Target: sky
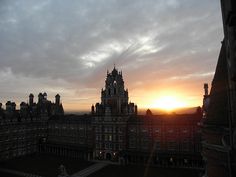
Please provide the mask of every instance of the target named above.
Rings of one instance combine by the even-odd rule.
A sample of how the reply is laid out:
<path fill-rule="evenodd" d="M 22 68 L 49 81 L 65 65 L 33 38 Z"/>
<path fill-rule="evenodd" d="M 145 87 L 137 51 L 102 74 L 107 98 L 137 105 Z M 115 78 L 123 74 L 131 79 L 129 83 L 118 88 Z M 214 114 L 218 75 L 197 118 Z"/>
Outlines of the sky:
<path fill-rule="evenodd" d="M 115 65 L 117 69 L 122 71 L 126 87 L 129 91 L 129 99 L 137 104 L 139 108 L 157 107 L 165 97 L 177 100 L 184 106 L 201 106 L 203 95 L 203 83 L 212 81 L 223 36 L 220 2 L 215 0 L 104 0 L 7 0 L 0 0 L 0 100 L 4 105 L 8 100 L 14 101 L 19 105 L 21 101 L 27 101 L 29 93 L 33 93 L 37 102 L 38 92 L 47 92 L 48 98 L 54 101 L 54 96 L 59 92 L 65 111 L 89 110 L 92 104 L 100 101 L 100 93 L 105 84 L 107 70 L 111 71 Z"/>

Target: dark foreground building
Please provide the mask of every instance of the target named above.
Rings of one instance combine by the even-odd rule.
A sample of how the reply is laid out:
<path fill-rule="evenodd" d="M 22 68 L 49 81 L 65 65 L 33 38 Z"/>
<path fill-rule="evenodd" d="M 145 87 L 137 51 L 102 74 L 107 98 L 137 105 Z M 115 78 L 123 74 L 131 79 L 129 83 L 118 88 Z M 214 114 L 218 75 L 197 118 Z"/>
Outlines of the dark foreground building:
<path fill-rule="evenodd" d="M 60 96 L 56 94 L 55 103 L 48 101 L 45 94 L 39 94 L 39 98 L 38 103 L 34 103 L 32 93 L 29 97 L 29 104 L 21 103 L 20 111 L 15 109 L 15 104 L 8 102 L 6 105 L 6 111 L 1 108 L 0 119 L 1 126 L 0 133 L 0 159 L 3 160 L 36 152 L 43 153 L 47 153 L 74 158 L 79 158 L 89 160 L 108 160 L 122 164 L 133 163 L 142 163 L 162 166 L 193 167 L 202 167 L 201 150 L 201 139 L 200 124 L 202 116 L 201 110 L 199 107 L 194 114 L 183 114 L 153 115 L 151 111 L 147 110 L 146 115 L 138 115 L 137 105 L 133 103 L 129 102 L 128 91 L 125 87 L 122 74 L 115 67 L 111 73 L 108 72 L 105 83 L 105 87 L 101 92 L 101 103 L 98 103 L 91 107 L 91 113 L 87 115 L 64 115 L 62 104 L 60 102 Z"/>
<path fill-rule="evenodd" d="M 40 93 L 38 96 L 38 101 L 36 104 L 34 101 L 34 95 L 32 94 L 29 95 L 29 103 L 22 102 L 20 105 L 20 110 L 16 110 L 16 103 L 8 101 L 6 104 L 6 108 L 4 111 L 0 102 L 0 159 L 3 160 L 13 158 L 15 157 L 33 153 L 39 151 L 39 144 L 44 141 L 48 135 L 48 121 L 49 117 L 54 116 L 60 116 L 64 114 L 63 108 L 60 102 L 60 96 L 58 95 L 55 96 L 55 103 L 51 103 L 47 98 L 47 94 L 45 92 L 44 94 Z"/>
<path fill-rule="evenodd" d="M 236 176 L 236 150 L 235 152 L 236 144 L 236 98 L 235 100 L 236 92 L 235 82 L 236 80 L 236 13 L 236 0 L 221 0 L 222 15 L 223 19 L 224 37 L 215 73 L 214 80 L 213 78 L 210 94 L 206 93 L 204 97 L 204 106 L 203 137 L 203 155 L 206 162 L 206 177 L 232 177 Z M 207 85 L 204 86 L 207 88 Z"/>

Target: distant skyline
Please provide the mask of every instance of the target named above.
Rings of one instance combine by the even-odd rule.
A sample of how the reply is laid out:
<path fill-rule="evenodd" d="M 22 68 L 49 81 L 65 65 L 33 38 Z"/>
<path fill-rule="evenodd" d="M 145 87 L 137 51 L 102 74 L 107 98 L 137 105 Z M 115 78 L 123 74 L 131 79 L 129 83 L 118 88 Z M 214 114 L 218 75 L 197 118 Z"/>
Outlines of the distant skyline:
<path fill-rule="evenodd" d="M 91 105 L 100 102 L 100 91 L 104 87 L 107 70 L 111 71 L 115 63 L 117 70 L 122 70 L 126 88 L 128 88 L 130 100 L 143 108 L 152 108 L 159 105 L 160 100 L 165 102 L 165 98 L 174 98 L 181 101 L 180 105 L 189 107 L 202 105 L 203 83 L 207 82 L 211 84 L 214 73 L 223 35 L 220 2 L 213 0 L 113 0 L 106 1 L 102 0 L 73 0 L 69 1 L 59 0 L 16 0 L 2 0 L 0 6 L 0 102 L 5 104 L 7 100 L 14 101 L 19 105 L 21 101 L 27 101 L 30 93 L 34 93 L 36 101 L 39 92 L 47 92 L 49 99 L 54 101 L 54 96 L 59 92 L 65 111 L 73 111 L 90 110 Z"/>

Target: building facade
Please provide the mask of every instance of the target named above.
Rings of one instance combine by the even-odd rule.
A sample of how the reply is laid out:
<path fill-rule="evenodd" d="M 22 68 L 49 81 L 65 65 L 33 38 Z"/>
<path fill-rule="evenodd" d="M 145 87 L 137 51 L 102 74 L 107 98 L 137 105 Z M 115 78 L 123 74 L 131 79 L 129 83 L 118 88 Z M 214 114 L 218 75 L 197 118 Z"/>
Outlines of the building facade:
<path fill-rule="evenodd" d="M 127 137 L 127 158 L 129 163 L 143 163 L 153 164 L 161 166 L 196 167 L 202 167 L 201 148 L 201 132 L 200 127 L 201 113 L 200 109 L 195 113 L 190 115 L 186 114 L 157 115 L 153 115 L 147 112 L 147 114 L 142 116 L 131 117 L 128 122 Z"/>
<path fill-rule="evenodd" d="M 121 156 L 119 156 L 118 152 L 121 152 L 126 149 L 126 145 L 127 139 L 126 133 L 128 122 L 128 120 L 131 115 L 137 115 L 137 106 L 133 103 L 129 103 L 128 93 L 128 89 L 125 90 L 122 72 L 118 72 L 115 66 L 111 73 L 107 72 L 107 76 L 105 82 L 105 89 L 102 89 L 101 94 L 101 103 L 96 103 L 94 111 L 94 106 L 92 106 L 91 111 L 94 118 L 92 125 L 95 132 L 95 145 L 94 158 L 112 160 L 121 160 Z"/>
<path fill-rule="evenodd" d="M 51 103 L 47 98 L 47 94 L 45 92 L 44 94 L 40 93 L 38 96 L 38 101 L 39 102 L 35 103 L 33 94 L 29 94 L 29 103 L 22 102 L 20 105 L 20 110 L 16 110 L 16 103 L 8 101 L 6 104 L 6 108 L 5 111 L 2 107 L 2 104 L 0 104 L 0 127 L 1 125 L 0 134 L 0 160 L 10 159 L 15 157 L 33 153 L 39 151 L 39 144 L 47 137 L 48 127 L 48 121 L 51 116 L 60 116 L 64 114 L 63 108 L 60 102 L 60 97 L 58 94 L 56 97 L 55 103 Z"/>
<path fill-rule="evenodd" d="M 0 145 L 0 160 L 3 160 L 37 152 L 42 153 L 54 154 L 71 158 L 78 158 L 88 160 L 108 160 L 122 164 L 135 163 L 165 166 L 187 167 L 202 168 L 201 149 L 201 133 L 200 124 L 202 116 L 202 112 L 200 106 L 193 114 L 177 114 L 153 115 L 149 109 L 145 115 L 138 115 L 137 105 L 133 103 L 129 102 L 128 91 L 125 87 L 122 72 L 114 68 L 111 72 L 107 72 L 107 76 L 105 82 L 105 88 L 101 90 L 101 102 L 91 106 L 91 113 L 86 115 L 64 115 L 63 107 L 60 101 L 60 95 L 55 95 L 55 103 L 48 101 L 46 94 L 39 94 L 37 103 L 34 103 L 32 94 L 30 94 L 28 104 L 23 102 L 20 105 L 20 110 L 15 110 L 15 103 L 7 102 L 5 111 L 2 107 L 0 116 L 1 124 L 0 134 L 1 138 Z"/>
<path fill-rule="evenodd" d="M 210 94 L 206 92 L 204 98 L 204 108 L 203 135 L 203 152 L 202 152 L 204 159 L 206 162 L 206 169 L 205 176 L 210 177 L 231 177 L 236 176 L 236 150 L 235 152 L 236 144 L 236 96 L 236 89 L 235 85 L 236 77 L 236 8 L 236 2 L 233 0 L 221 0 L 222 17 L 223 21 L 224 37 L 222 44 L 214 77 L 212 83 Z"/>
<path fill-rule="evenodd" d="M 89 115 L 77 116 L 79 115 L 65 115 L 60 117 L 56 116 L 51 117 L 48 122 L 48 129 L 47 136 L 45 139 L 45 141 L 40 144 L 39 151 L 42 153 L 46 153 L 58 155 L 72 158 L 89 160 L 92 159 L 93 151 L 93 130 L 91 124 L 92 117 Z"/>

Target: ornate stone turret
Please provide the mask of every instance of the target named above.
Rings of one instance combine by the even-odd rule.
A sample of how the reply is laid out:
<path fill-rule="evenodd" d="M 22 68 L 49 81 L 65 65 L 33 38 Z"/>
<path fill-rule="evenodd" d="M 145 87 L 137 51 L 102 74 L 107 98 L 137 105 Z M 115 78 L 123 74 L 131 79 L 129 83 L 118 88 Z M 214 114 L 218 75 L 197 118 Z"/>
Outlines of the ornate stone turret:
<path fill-rule="evenodd" d="M 45 91 L 43 94 L 43 99 L 46 100 L 47 100 L 47 93 Z"/>
<path fill-rule="evenodd" d="M 205 96 L 208 96 L 208 84 L 206 82 L 204 85 Z"/>
<path fill-rule="evenodd" d="M 12 121 L 16 118 L 14 118 L 14 114 L 16 113 L 16 106 L 15 102 L 7 101 L 6 106 L 6 115 L 7 119 Z"/>
<path fill-rule="evenodd" d="M 33 102 L 34 96 L 32 93 L 30 93 L 29 98 L 29 106 L 33 107 L 31 106 L 33 106 Z"/>
<path fill-rule="evenodd" d="M 210 101 L 210 97 L 208 93 L 208 85 L 206 82 L 204 85 L 204 91 L 203 104 L 202 108 L 203 114 L 203 118 L 207 117 L 206 116 L 207 111 L 209 106 Z"/>
<path fill-rule="evenodd" d="M 128 90 L 124 90 L 124 83 L 123 79 L 122 72 L 118 72 L 118 70 L 114 67 L 111 73 L 110 74 L 108 70 L 107 73 L 107 77 L 105 81 L 105 89 L 102 89 L 101 94 L 101 104 L 97 103 L 96 106 L 96 113 L 103 114 L 111 114 L 115 115 L 122 114 L 133 114 L 137 113 L 134 103 L 128 103 Z"/>
<path fill-rule="evenodd" d="M 16 103 L 14 102 L 11 103 L 12 109 L 12 111 L 15 111 L 16 109 Z"/>
<path fill-rule="evenodd" d="M 7 113 L 11 113 L 12 112 L 12 108 L 11 101 L 7 101 L 6 104 L 6 111 Z"/>
<path fill-rule="evenodd" d="M 146 114 L 146 115 L 150 116 L 153 115 L 150 109 L 147 109 Z"/>
<path fill-rule="evenodd" d="M 21 102 L 20 107 L 20 113 L 21 117 L 25 118 L 26 120 L 27 118 L 29 113 L 28 104 L 24 103 L 26 102 Z"/>
<path fill-rule="evenodd" d="M 136 104 L 135 106 L 135 115 L 139 114 L 138 113 L 138 108 Z"/>
<path fill-rule="evenodd" d="M 95 108 L 93 104 L 91 107 L 91 114 L 94 114 L 95 112 L 94 108 L 95 110 Z"/>
<path fill-rule="evenodd" d="M 38 103 L 42 103 L 43 98 L 43 94 L 41 93 L 39 93 L 38 96 Z"/>
<path fill-rule="evenodd" d="M 55 96 L 55 104 L 52 105 L 52 115 L 60 115 L 58 116 L 64 115 L 64 110 L 62 104 L 60 100 L 60 96 L 61 95 L 57 94 Z"/>
<path fill-rule="evenodd" d="M 5 119 L 4 112 L 4 110 L 2 108 L 2 103 L 0 103 L 0 122 L 1 120 L 1 119 Z"/>
<path fill-rule="evenodd" d="M 55 97 L 55 104 L 59 106 L 60 104 L 60 95 L 58 93 Z"/>

